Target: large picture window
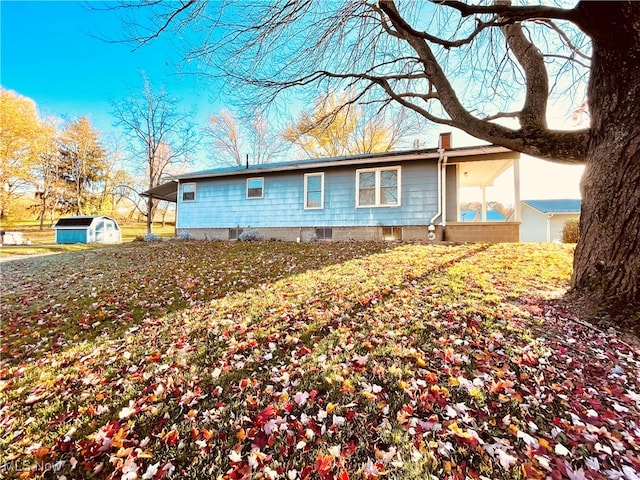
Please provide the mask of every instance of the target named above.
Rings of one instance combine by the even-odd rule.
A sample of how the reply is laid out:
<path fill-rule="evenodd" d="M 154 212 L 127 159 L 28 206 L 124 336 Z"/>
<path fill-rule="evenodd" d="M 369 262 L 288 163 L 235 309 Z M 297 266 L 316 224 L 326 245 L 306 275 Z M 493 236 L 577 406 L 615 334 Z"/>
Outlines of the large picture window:
<path fill-rule="evenodd" d="M 264 177 L 258 177 L 254 178 L 247 178 L 247 198 L 263 198 L 264 190 Z"/>
<path fill-rule="evenodd" d="M 196 184 L 194 183 L 186 183 L 182 185 L 182 201 L 185 202 L 191 202 L 195 201 L 196 197 Z"/>
<path fill-rule="evenodd" d="M 322 209 L 324 206 L 324 173 L 312 173 L 304 175 L 304 196 L 305 200 L 304 209 Z"/>
<path fill-rule="evenodd" d="M 400 167 L 385 167 L 383 168 L 356 170 L 356 207 L 373 207 L 396 206 L 400 206 Z"/>

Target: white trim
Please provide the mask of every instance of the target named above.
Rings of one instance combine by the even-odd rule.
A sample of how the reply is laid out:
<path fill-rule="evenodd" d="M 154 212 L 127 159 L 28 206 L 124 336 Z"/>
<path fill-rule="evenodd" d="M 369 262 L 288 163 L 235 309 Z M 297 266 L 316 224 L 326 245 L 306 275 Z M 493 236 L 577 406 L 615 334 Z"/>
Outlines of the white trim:
<path fill-rule="evenodd" d="M 319 210 L 324 209 L 324 172 L 316 172 L 312 173 L 308 173 L 304 174 L 304 210 Z M 308 206 L 308 177 L 316 177 L 318 176 L 320 177 L 320 206 Z"/>
<path fill-rule="evenodd" d="M 187 182 L 181 184 L 181 194 L 180 198 L 182 203 L 188 203 L 195 202 L 196 200 L 197 183 L 195 182 Z M 185 193 L 193 193 L 193 199 L 188 200 L 184 198 Z M 184 188 L 188 185 L 193 187 L 193 191 L 191 192 L 185 192 Z"/>
<path fill-rule="evenodd" d="M 264 198 L 265 183 L 264 178 L 265 177 L 251 177 L 246 179 L 246 198 L 249 199 L 260 199 Z M 249 193 L 249 185 L 252 180 L 260 180 L 261 182 L 261 192 L 260 196 L 250 196 Z"/>
<path fill-rule="evenodd" d="M 395 165 L 397 166 L 360 169 L 356 170 L 355 189 L 356 187 L 356 208 L 368 208 L 391 207 L 397 207 L 401 206 L 401 165 Z M 392 171 L 396 171 L 397 181 L 396 188 L 397 192 L 396 203 L 390 204 L 381 203 L 381 172 L 386 171 Z M 374 172 L 375 176 L 374 184 L 375 194 L 374 204 L 360 205 L 360 173 Z"/>

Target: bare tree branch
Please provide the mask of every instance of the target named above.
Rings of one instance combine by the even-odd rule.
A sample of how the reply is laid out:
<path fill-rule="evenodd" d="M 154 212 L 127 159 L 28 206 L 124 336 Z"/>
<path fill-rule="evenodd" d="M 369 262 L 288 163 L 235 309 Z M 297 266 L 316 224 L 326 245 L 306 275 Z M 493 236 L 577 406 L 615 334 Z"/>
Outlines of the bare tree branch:
<path fill-rule="evenodd" d="M 457 0 L 429 0 L 435 4 L 452 8 L 460 12 L 463 17 L 480 14 L 491 14 L 498 15 L 513 22 L 542 18 L 549 18 L 576 21 L 576 17 L 575 10 L 554 7 L 540 6 L 513 6 L 509 3 L 497 2 L 492 5 L 470 5 Z"/>

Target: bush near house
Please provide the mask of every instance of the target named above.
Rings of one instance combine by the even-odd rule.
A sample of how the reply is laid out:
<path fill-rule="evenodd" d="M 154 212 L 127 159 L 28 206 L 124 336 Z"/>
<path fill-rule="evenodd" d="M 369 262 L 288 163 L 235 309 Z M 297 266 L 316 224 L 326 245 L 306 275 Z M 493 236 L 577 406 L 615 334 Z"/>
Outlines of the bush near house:
<path fill-rule="evenodd" d="M 563 243 L 577 243 L 579 238 L 579 218 L 577 217 L 566 221 L 563 227 L 562 234 L 562 239 Z"/>
<path fill-rule="evenodd" d="M 141 242 L 9 263 L 3 269 L 0 378 L 0 478 L 127 479 L 393 479 L 634 478 L 640 467 L 638 459 L 640 404 L 640 352 L 617 333 L 586 327 L 560 304 L 544 300 L 568 287 L 573 247 L 565 245 L 517 244 L 430 245 L 354 242 L 318 243 L 173 241 Z"/>

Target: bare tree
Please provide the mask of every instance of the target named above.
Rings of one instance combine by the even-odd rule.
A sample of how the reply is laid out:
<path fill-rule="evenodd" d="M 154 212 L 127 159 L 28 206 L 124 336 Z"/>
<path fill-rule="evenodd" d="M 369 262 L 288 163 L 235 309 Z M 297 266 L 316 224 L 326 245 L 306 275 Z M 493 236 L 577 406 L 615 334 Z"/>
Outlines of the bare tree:
<path fill-rule="evenodd" d="M 265 118 L 260 112 L 256 112 L 251 116 L 244 118 L 240 118 L 227 110 L 223 109 L 219 114 L 210 115 L 208 124 L 205 130 L 205 135 L 209 137 L 213 147 L 212 156 L 215 163 L 219 165 L 244 165 L 247 160 L 253 164 L 267 163 L 284 150 L 284 145 L 275 129 L 271 128 Z"/>
<path fill-rule="evenodd" d="M 196 135 L 190 120 L 193 115 L 177 111 L 176 100 L 170 97 L 164 88 L 154 91 L 147 79 L 143 77 L 143 89 L 141 93 L 132 93 L 122 100 L 112 100 L 113 113 L 117 120 L 117 124 L 123 127 L 128 141 L 129 150 L 145 170 L 149 189 L 159 185 L 171 167 L 186 162 L 195 145 Z M 147 232 L 151 234 L 154 212 L 158 202 L 150 196 L 147 201 Z"/>
<path fill-rule="evenodd" d="M 640 298 L 640 132 L 640 2 L 579 1 L 571 8 L 526 3 L 514 5 L 508 0 L 477 3 L 449 0 L 397 3 L 391 0 L 328 2 L 305 0 L 264 2 L 153 2 L 147 9 L 149 22 L 133 33 L 144 43 L 167 31 L 189 31 L 200 44 L 185 55 L 198 69 L 236 82 L 240 92 L 253 94 L 262 105 L 305 87 L 335 91 L 348 88 L 353 94 L 349 102 L 393 101 L 436 123 L 457 127 L 477 137 L 517 151 L 558 162 L 586 164 L 579 241 L 575 252 L 572 292 L 596 310 L 603 309 L 639 324 Z M 548 113 L 559 95 L 569 91 L 579 105 L 585 92 L 591 120 L 590 127 L 571 131 L 554 129 L 548 125 Z M 511 119 L 508 127 L 498 119 Z"/>

